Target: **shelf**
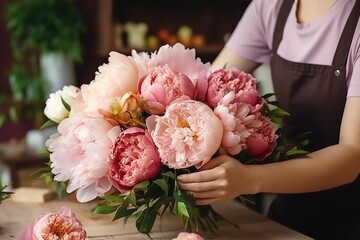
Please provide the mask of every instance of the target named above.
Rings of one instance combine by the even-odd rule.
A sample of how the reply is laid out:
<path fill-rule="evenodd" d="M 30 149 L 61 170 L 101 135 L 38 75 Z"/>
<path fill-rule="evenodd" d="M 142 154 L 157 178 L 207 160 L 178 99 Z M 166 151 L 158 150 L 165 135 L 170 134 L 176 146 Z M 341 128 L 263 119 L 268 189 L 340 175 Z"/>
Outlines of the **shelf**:
<path fill-rule="evenodd" d="M 98 26 L 97 53 L 101 58 L 108 56 L 109 52 L 113 50 L 129 55 L 132 49 L 127 47 L 119 48 L 115 48 L 114 31 L 114 23 L 125 24 L 128 22 L 140 23 L 141 22 L 146 23 L 148 27 L 148 35 L 156 35 L 160 29 L 165 29 L 175 35 L 180 27 L 185 25 L 190 26 L 195 34 L 201 34 L 206 38 L 204 47 L 196 48 L 197 55 L 207 61 L 211 61 L 220 51 L 224 44 L 224 36 L 232 32 L 251 0 L 154 0 L 150 1 L 146 0 L 130 0 L 124 1 L 106 0 L 98 1 Z M 157 49 L 136 49 L 139 51 L 153 52 Z M 164 42 L 160 42 L 160 46 L 164 44 Z"/>
<path fill-rule="evenodd" d="M 219 53 L 221 50 L 223 46 L 223 44 L 209 44 L 202 47 L 195 48 L 196 47 L 185 47 L 190 49 L 194 48 L 196 52 L 199 55 L 211 55 L 215 53 Z M 113 50 L 126 55 L 130 55 L 132 50 L 132 48 L 124 47 L 125 48 L 115 49 L 117 48 L 113 49 Z M 147 52 L 149 53 L 158 50 L 158 48 L 154 49 L 148 48 L 144 48 L 146 49 L 136 49 L 137 52 Z"/>

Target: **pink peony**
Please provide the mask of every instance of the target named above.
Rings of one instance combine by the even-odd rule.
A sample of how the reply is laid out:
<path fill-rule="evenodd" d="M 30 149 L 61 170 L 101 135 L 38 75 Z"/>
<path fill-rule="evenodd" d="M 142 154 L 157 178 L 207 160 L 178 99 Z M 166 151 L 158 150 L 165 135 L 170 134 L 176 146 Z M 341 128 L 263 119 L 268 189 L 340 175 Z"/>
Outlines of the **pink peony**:
<path fill-rule="evenodd" d="M 210 107 L 201 102 L 193 100 L 185 100 L 172 103 L 167 109 L 164 116 L 151 116 L 147 118 L 146 123 L 160 154 L 161 159 L 164 164 L 172 168 L 184 168 L 193 166 L 200 167 L 211 159 L 213 155 L 218 149 L 221 142 L 223 131 L 223 126 L 220 120 L 214 113 Z"/>
<path fill-rule="evenodd" d="M 182 74 L 178 74 L 174 72 L 166 65 L 164 66 L 159 66 L 154 68 L 150 73 L 139 80 L 138 90 L 144 100 L 146 100 L 146 111 L 152 114 L 163 114 L 167 106 L 175 100 L 186 99 L 193 99 L 195 92 L 195 88 L 192 82 L 186 75 Z"/>
<path fill-rule="evenodd" d="M 206 99 L 207 103 L 214 108 L 224 96 L 230 92 L 233 92 L 235 95 L 234 102 L 239 102 L 249 104 L 252 112 L 259 111 L 261 107 L 264 103 L 264 101 L 258 94 L 256 86 L 256 81 L 251 74 L 246 73 L 235 68 L 229 69 L 219 69 L 212 73 L 209 77 L 209 84 Z"/>
<path fill-rule="evenodd" d="M 85 112 L 98 113 L 99 108 L 110 112 L 109 106 L 113 103 L 115 98 L 122 97 L 126 92 L 131 91 L 135 92 L 137 87 L 137 83 L 140 76 L 140 73 L 135 62 L 132 58 L 116 52 L 111 52 L 110 55 L 108 64 L 104 64 L 99 67 L 94 80 L 89 83 L 91 84 L 83 84 L 81 87 L 81 94 L 77 99 L 73 105 L 72 112 L 78 112 L 82 111 Z"/>
<path fill-rule="evenodd" d="M 264 116 L 259 116 L 258 120 L 262 123 L 261 127 L 255 129 L 255 132 L 250 135 L 246 140 L 246 144 L 248 148 L 247 152 L 250 156 L 255 158 L 260 161 L 263 160 L 270 155 L 273 151 L 276 144 L 277 137 L 278 137 L 275 133 L 276 130 L 269 118 L 268 118 Z"/>
<path fill-rule="evenodd" d="M 171 239 L 174 240 L 205 240 L 202 236 L 196 233 L 182 232 L 181 232 L 176 236 L 178 237 Z"/>
<path fill-rule="evenodd" d="M 224 127 L 224 132 L 221 144 L 220 153 L 227 153 L 231 155 L 235 155 L 241 152 L 242 150 L 247 149 L 246 140 L 252 133 L 256 127 L 260 127 L 262 123 L 257 120 L 259 114 L 252 114 L 249 104 L 239 103 L 234 103 L 235 94 L 232 92 L 230 92 L 222 98 L 217 107 L 215 107 L 214 111 L 217 116 L 221 120 Z"/>
<path fill-rule="evenodd" d="M 114 127 L 102 118 L 98 116 L 80 113 L 71 116 L 60 123 L 58 127 L 58 133 L 54 134 L 47 140 L 46 145 L 51 153 L 50 155 L 52 172 L 55 174 L 54 180 L 59 181 L 65 181 L 69 180 L 69 184 L 66 191 L 70 193 L 77 190 L 77 199 L 81 202 L 86 202 L 92 200 L 98 196 L 102 195 L 111 188 L 111 184 L 108 178 L 108 173 L 107 158 L 113 143 L 120 133 L 120 129 L 118 126 Z"/>
<path fill-rule="evenodd" d="M 204 100 L 207 89 L 207 79 L 210 74 L 210 63 L 203 63 L 199 57 L 197 59 L 195 49 L 188 49 L 180 43 L 176 43 L 176 44 L 172 46 L 166 45 L 160 47 L 158 51 L 151 54 L 150 58 L 149 58 L 143 54 L 141 56 L 134 51 L 132 54 L 137 62 L 146 62 L 149 70 L 150 70 L 159 66 L 168 66 L 174 73 L 178 74 L 182 74 L 188 77 L 191 81 L 195 87 L 195 98 L 198 100 Z"/>
<path fill-rule="evenodd" d="M 74 213 L 67 207 L 63 207 L 56 213 L 44 213 L 37 217 L 37 218 L 32 225 L 22 230 L 19 236 L 18 240 L 47 240 L 51 239 L 68 240 L 82 240 L 86 239 L 86 232 L 83 228 L 81 223 L 76 217 Z"/>
<path fill-rule="evenodd" d="M 132 127 L 122 132 L 116 141 L 109 157 L 109 173 L 111 181 L 116 188 L 122 192 L 125 192 L 132 189 L 137 184 L 145 180 L 147 180 L 157 176 L 161 168 L 161 161 L 156 148 L 148 132 L 138 127 Z"/>
<path fill-rule="evenodd" d="M 145 75 L 148 71 L 148 67 L 149 69 L 148 63 L 150 59 L 150 57 L 148 53 L 146 52 L 142 52 L 138 53 L 135 49 L 132 49 L 131 52 L 132 59 L 134 60 L 137 66 L 139 73 L 140 76 Z"/>

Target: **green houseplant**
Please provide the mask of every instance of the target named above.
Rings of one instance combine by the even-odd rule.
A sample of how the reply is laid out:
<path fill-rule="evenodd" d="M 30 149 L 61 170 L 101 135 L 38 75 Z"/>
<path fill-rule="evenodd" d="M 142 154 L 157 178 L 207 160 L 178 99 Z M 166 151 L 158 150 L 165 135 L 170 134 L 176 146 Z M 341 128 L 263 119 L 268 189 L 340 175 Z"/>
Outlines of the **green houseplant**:
<path fill-rule="evenodd" d="M 11 106 L 7 114 L 3 112 L 0 115 L 0 126 L 5 120 L 6 114 L 14 121 L 23 116 L 30 117 L 36 128 L 43 119 L 43 111 L 44 103 L 50 93 L 58 89 L 61 84 L 56 82 L 62 79 L 72 78 L 70 84 L 74 82 L 73 62 L 81 63 L 82 57 L 82 38 L 86 28 L 81 13 L 76 4 L 73 0 L 8 0 L 5 4 L 5 8 L 6 26 L 10 33 L 10 38 L 13 51 L 15 57 L 15 61 L 12 67 L 9 71 L 9 79 L 12 92 Z M 58 70 L 54 73 L 47 73 L 49 70 L 54 71 L 55 67 L 63 66 L 66 60 L 65 67 L 71 70 Z M 1 97 L 0 104 L 4 104 L 9 102 L 9 98 Z M 49 56 L 56 60 L 46 64 L 45 61 Z M 69 75 L 64 76 L 66 71 L 70 72 Z M 55 76 L 55 80 L 49 79 Z M 65 82 L 64 86 L 70 83 Z"/>
<path fill-rule="evenodd" d="M 81 39 L 83 32 L 84 34 L 85 26 L 80 11 L 73 0 L 11 0 L 6 4 L 7 27 L 11 33 L 11 39 L 15 55 L 22 58 L 26 50 L 30 49 L 44 53 L 60 52 L 68 56 L 73 60 L 80 61 L 82 48 Z"/>
<path fill-rule="evenodd" d="M 0 204 L 6 199 L 11 197 L 13 193 L 14 192 L 10 192 L 6 190 L 7 185 L 4 184 L 0 182 Z"/>

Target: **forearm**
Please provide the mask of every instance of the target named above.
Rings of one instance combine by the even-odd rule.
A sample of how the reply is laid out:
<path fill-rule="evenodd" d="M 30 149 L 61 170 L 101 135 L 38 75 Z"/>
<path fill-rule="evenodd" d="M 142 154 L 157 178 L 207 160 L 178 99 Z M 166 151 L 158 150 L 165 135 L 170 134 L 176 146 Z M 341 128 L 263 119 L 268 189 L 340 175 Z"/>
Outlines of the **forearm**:
<path fill-rule="evenodd" d="M 360 150 L 350 145 L 335 145 L 310 154 L 305 158 L 294 159 L 282 162 L 260 165 L 248 166 L 256 177 L 256 180 L 254 192 L 289 193 L 297 193 L 317 191 L 328 189 L 352 182 L 359 175 L 360 163 Z"/>
<path fill-rule="evenodd" d="M 226 65 L 226 68 L 230 68 L 235 67 L 243 71 L 250 73 L 254 71 L 259 65 L 259 63 L 254 62 L 250 60 L 237 55 L 230 50 L 226 47 L 224 47 L 222 51 L 220 53 L 212 63 L 211 68 L 214 71 L 218 69 L 224 68 Z"/>

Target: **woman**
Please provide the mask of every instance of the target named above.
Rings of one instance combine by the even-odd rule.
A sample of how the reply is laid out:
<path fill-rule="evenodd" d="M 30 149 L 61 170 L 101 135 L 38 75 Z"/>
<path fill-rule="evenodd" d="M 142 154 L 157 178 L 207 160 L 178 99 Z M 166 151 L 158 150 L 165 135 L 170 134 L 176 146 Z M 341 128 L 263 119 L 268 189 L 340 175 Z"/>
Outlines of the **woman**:
<path fill-rule="evenodd" d="M 178 181 L 181 188 L 192 193 L 199 205 L 211 204 L 233 198 L 243 194 L 270 193 L 278 193 L 269 210 L 269 217 L 285 225 L 316 239 L 360 239 L 360 123 L 360 51 L 360 0 L 253 0 L 224 48 L 212 64 L 213 69 L 224 67 L 237 67 L 246 72 L 252 72 L 261 63 L 270 63 L 275 93 L 280 105 L 292 115 L 289 122 L 299 133 L 312 131 L 309 148 L 310 153 L 305 157 L 282 162 L 263 165 L 244 165 L 232 157 L 223 155 L 217 157 L 201 168 L 198 172 L 179 176 Z"/>

